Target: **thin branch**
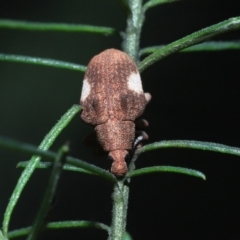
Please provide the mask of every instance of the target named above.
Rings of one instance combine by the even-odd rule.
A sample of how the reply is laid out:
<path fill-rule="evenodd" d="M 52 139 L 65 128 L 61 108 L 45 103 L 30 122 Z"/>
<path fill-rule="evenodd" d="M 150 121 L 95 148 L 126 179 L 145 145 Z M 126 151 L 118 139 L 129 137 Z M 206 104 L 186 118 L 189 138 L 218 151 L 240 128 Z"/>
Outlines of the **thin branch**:
<path fill-rule="evenodd" d="M 16 55 L 4 54 L 0 54 L 0 61 L 21 62 L 19 63 L 22 63 L 31 64 L 47 66 L 53 67 L 66 69 L 84 72 L 86 71 L 86 67 L 85 66 L 67 62 L 50 59 L 39 58 L 26 56 Z"/>
<path fill-rule="evenodd" d="M 60 222 L 51 222 L 46 225 L 47 229 L 55 229 L 74 228 L 94 228 L 110 232 L 110 227 L 102 223 L 90 221 L 62 221 Z M 31 226 L 29 227 L 23 228 L 11 231 L 8 234 L 8 238 L 10 239 L 18 237 L 28 235 L 32 227 Z"/>
<path fill-rule="evenodd" d="M 184 174 L 192 176 L 202 178 L 200 179 L 206 180 L 206 179 L 205 175 L 201 172 L 196 170 L 180 167 L 168 166 L 155 166 L 151 167 L 148 167 L 135 170 L 127 174 L 126 177 L 127 178 L 149 174 L 161 172 L 168 172 Z"/>
<path fill-rule="evenodd" d="M 139 71 L 142 72 L 147 68 L 161 59 L 181 50 L 204 41 L 217 35 L 226 32 L 240 28 L 240 17 L 235 17 L 211 26 L 203 29 L 187 36 L 181 39 L 171 43 L 153 53 L 142 61 L 139 65 Z"/>
<path fill-rule="evenodd" d="M 21 30 L 36 31 L 51 31 L 72 32 L 81 32 L 94 33 L 108 35 L 116 33 L 116 29 L 109 27 L 105 27 L 88 25 L 76 24 L 56 23 L 44 23 L 34 22 L 14 20 L 3 19 L 1 20 L 0 21 L 0 28 L 15 29 Z"/>
<path fill-rule="evenodd" d="M 166 141 L 162 141 L 146 145 L 136 151 L 139 153 L 143 153 L 149 151 L 151 151 L 163 148 L 188 148 L 201 150 L 208 151 L 219 152 L 221 153 L 235 155 L 240 156 L 240 148 L 228 146 L 228 145 L 221 144 L 209 142 L 205 142 L 188 140 L 170 140 Z"/>
<path fill-rule="evenodd" d="M 28 165 L 24 170 L 21 175 L 13 192 L 11 196 L 7 207 L 4 216 L 3 223 L 3 227 L 2 227 L 5 238 L 7 235 L 9 223 L 11 216 L 13 210 L 26 184 L 27 183 L 41 158 L 41 157 L 37 156 L 33 156 L 30 161 Z M 79 105 L 75 105 L 66 112 L 58 122 L 45 137 L 38 149 L 44 151 L 48 150 L 62 130 L 66 127 L 71 120 L 81 109 Z M 15 142 L 1 137 L 0 142 L 0 146 L 18 151 L 23 151 L 24 147 L 29 147 L 29 145 L 23 143 Z"/>
<path fill-rule="evenodd" d="M 189 47 L 184 49 L 180 51 L 181 53 L 183 52 L 210 51 L 216 51 L 235 50 L 240 50 L 240 41 L 208 41 L 210 42 L 206 42 Z M 147 47 L 140 50 L 139 54 L 140 56 L 153 53 L 154 52 L 166 46 L 164 45 L 161 45 L 157 46 Z"/>

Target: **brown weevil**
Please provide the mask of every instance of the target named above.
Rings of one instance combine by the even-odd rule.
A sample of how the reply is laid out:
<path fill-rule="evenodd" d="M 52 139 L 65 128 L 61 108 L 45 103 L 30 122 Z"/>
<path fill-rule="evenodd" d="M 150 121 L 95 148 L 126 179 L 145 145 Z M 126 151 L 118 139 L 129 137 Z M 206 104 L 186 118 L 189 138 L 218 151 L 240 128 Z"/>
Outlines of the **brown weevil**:
<path fill-rule="evenodd" d="M 143 112 L 147 103 L 151 99 L 150 94 L 143 92 L 141 80 L 137 67 L 133 60 L 124 52 L 114 49 L 108 49 L 93 57 L 87 67 L 83 82 L 80 104 L 83 108 L 81 115 L 83 121 L 94 126 L 96 132 L 97 140 L 104 151 L 108 153 L 109 158 L 113 161 L 111 171 L 115 176 L 124 176 L 128 171 L 127 166 L 125 161 L 128 155 L 130 150 L 132 150 L 135 138 L 135 121 Z"/>

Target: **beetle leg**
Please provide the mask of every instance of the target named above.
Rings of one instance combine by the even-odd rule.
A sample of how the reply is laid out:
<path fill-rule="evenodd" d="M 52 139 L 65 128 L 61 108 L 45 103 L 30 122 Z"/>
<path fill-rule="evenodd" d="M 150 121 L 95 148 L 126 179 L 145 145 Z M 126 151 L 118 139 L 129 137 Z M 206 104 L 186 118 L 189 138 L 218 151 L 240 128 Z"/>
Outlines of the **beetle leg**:
<path fill-rule="evenodd" d="M 135 122 L 136 129 L 140 129 L 140 130 L 145 128 L 149 126 L 149 124 L 147 120 L 143 119 L 136 119 Z"/>
<path fill-rule="evenodd" d="M 150 93 L 144 93 L 146 101 L 147 101 L 148 104 L 149 102 L 150 101 L 152 97 Z"/>
<path fill-rule="evenodd" d="M 149 138 L 147 133 L 143 131 L 136 131 L 136 135 L 137 137 L 135 139 L 133 146 L 133 148 L 138 148 L 142 146 L 142 142 L 148 140 L 148 138 Z"/>

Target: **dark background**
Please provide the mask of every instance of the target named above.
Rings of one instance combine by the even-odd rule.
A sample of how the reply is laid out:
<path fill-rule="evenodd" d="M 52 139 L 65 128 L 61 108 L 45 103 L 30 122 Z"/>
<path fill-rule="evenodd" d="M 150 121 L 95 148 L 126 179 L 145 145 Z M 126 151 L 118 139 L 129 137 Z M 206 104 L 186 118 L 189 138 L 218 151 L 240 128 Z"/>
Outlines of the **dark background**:
<path fill-rule="evenodd" d="M 200 170 L 206 174 L 207 181 L 176 174 L 162 173 L 135 178 L 131 181 L 127 229 L 135 240 L 146 239 L 150 240 L 189 239 L 234 240 L 240 238 L 240 178 L 239 174 L 240 164 L 240 157 L 194 150 L 169 149 L 146 153 L 137 162 L 137 168 L 156 165 L 169 165 L 186 167 Z M 239 51 L 224 51 L 220 52 L 182 53 L 175 54 L 157 63 L 142 74 L 143 86 L 153 97 L 143 116 L 151 123 L 147 131 L 150 137 L 149 142 L 174 139 L 184 139 L 217 142 L 233 146 L 240 146 L 239 134 L 240 130 L 239 102 L 240 78 L 239 70 L 240 56 Z M 47 67 L 5 62 L 0 62 L 0 134 L 19 140 L 37 145 L 56 122 L 72 105 L 78 103 L 82 83 L 83 73 Z M 104 36 L 92 34 L 24 31 L 0 29 L 0 52 L 5 53 L 42 57 L 72 62 L 86 65 L 92 56 L 108 48 L 121 48 L 121 36 Z M 203 0 L 199 1 L 183 1 L 156 7 L 148 11 L 142 34 L 141 47 L 168 43 L 200 29 L 232 17 L 240 15 L 240 1 L 216 1 Z M 125 30 L 125 18 L 117 2 L 112 0 L 50 1 L 25 1 L 0 1 L 0 18 L 45 22 L 79 23 L 114 27 L 121 30 Z M 92 220 L 111 224 L 111 185 L 101 178 L 70 172 L 64 172 L 59 187 L 54 208 L 50 217 L 50 221 L 69 220 Z M 24 190 L 12 216 L 10 230 L 31 225 L 35 216 L 47 182 L 49 171 L 37 170 Z M 81 144 L 82 138 L 92 130 L 76 116 L 60 136 L 51 149 L 56 150 L 67 140 L 71 141 L 72 155 L 109 170 L 110 164 L 103 158 L 97 158 Z M 21 173 L 21 169 L 15 169 L 17 162 L 29 159 L 29 155 L 21 155 L 1 149 L 0 156 L 1 163 L 0 172 L 0 215 L 2 219 L 10 196 Z M 71 229 L 46 232 L 41 239 L 107 239 L 105 232 L 91 229 Z M 239 39 L 239 30 L 215 37 L 215 40 L 228 40 Z"/>

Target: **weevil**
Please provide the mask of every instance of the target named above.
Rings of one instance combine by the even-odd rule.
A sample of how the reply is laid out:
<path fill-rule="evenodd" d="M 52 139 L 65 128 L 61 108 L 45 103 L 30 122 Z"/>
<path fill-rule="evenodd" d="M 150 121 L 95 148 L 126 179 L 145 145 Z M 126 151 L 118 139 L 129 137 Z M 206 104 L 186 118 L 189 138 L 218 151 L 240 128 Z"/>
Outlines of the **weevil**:
<path fill-rule="evenodd" d="M 84 78 L 80 100 L 80 104 L 83 108 L 81 115 L 82 120 L 87 123 L 94 126 L 98 142 L 104 151 L 108 153 L 108 157 L 113 161 L 111 171 L 115 176 L 123 176 L 128 172 L 126 161 L 130 152 L 133 148 L 135 138 L 135 121 L 143 112 L 151 97 L 149 93 L 144 93 L 143 90 L 140 75 L 137 67 L 133 60 L 125 53 L 119 50 L 113 49 L 108 49 L 93 57 L 89 63 Z"/>

